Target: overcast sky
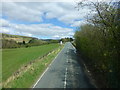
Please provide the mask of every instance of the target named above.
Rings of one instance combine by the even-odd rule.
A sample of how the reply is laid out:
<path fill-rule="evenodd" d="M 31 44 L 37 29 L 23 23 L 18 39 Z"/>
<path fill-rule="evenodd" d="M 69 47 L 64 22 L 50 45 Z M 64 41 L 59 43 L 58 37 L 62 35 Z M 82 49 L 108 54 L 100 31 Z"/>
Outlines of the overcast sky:
<path fill-rule="evenodd" d="M 85 19 L 84 18 L 89 12 L 90 10 L 87 8 L 80 8 L 79 12 L 75 7 L 77 6 L 76 3 L 77 2 L 2 2 L 2 7 L 0 11 L 0 19 L 2 23 L 1 29 L 3 29 L 0 32 L 11 34 L 28 36 L 33 37 L 35 37 L 43 39 L 49 39 L 47 38 L 57 39 L 67 37 L 73 37 L 76 27 L 86 23 Z"/>

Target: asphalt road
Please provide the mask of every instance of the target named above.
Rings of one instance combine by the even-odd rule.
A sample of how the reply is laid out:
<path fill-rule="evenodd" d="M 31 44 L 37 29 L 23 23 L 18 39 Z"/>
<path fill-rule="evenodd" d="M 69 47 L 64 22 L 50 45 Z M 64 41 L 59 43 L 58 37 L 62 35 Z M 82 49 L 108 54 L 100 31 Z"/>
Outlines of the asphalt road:
<path fill-rule="evenodd" d="M 91 84 L 91 82 L 87 76 L 84 72 L 83 67 L 78 63 L 78 59 L 79 61 L 80 57 L 78 57 L 76 53 L 76 49 L 74 48 L 70 42 L 69 42 L 65 44 L 65 46 L 55 59 L 48 68 L 43 74 L 40 78 L 36 83 L 33 88 L 94 88 L 94 85 Z"/>

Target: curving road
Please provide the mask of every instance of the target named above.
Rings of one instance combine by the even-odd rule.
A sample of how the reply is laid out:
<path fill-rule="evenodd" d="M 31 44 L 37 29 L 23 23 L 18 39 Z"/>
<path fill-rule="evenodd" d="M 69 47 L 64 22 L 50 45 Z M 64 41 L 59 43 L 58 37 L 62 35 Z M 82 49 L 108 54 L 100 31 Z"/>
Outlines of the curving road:
<path fill-rule="evenodd" d="M 84 74 L 83 66 L 78 63 L 79 58 L 76 53 L 76 49 L 74 48 L 70 42 L 67 42 L 62 50 L 51 64 L 46 70 L 36 83 L 33 87 L 34 88 L 93 88 L 95 87 L 91 84 L 89 79 L 85 73 Z"/>

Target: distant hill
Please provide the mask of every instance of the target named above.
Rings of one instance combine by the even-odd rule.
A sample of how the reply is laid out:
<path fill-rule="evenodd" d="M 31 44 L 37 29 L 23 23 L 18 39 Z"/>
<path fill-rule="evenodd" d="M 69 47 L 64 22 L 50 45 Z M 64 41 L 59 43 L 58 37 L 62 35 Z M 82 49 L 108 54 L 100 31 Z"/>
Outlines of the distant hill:
<path fill-rule="evenodd" d="M 22 36 L 18 35 L 14 35 L 2 33 L 2 37 L 0 37 L 0 41 L 2 41 L 2 48 L 15 48 L 26 47 L 37 46 L 46 44 L 55 43 L 59 43 L 59 40 L 49 39 L 40 39 L 33 37 Z"/>
<path fill-rule="evenodd" d="M 22 43 L 24 40 L 26 44 L 27 43 L 31 40 L 34 39 L 38 39 L 36 38 L 30 37 L 17 35 L 6 34 L 2 33 L 2 39 L 9 40 L 13 40 L 17 42 L 18 43 Z"/>
<path fill-rule="evenodd" d="M 2 33 L 2 37 L 0 37 L 0 41 L 2 41 L 2 48 L 17 48 L 24 47 L 37 46 L 49 43 L 46 41 L 44 41 L 40 39 L 32 37 L 22 36 L 18 35 L 14 35 Z"/>

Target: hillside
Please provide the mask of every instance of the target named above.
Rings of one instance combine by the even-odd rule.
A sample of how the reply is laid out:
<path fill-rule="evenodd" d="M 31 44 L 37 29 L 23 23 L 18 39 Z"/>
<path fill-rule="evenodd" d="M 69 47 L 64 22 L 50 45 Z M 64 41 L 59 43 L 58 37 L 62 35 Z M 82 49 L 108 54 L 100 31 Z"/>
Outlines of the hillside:
<path fill-rule="evenodd" d="M 2 39 L 11 40 L 13 40 L 17 42 L 18 43 L 22 43 L 24 40 L 26 44 L 27 43 L 31 40 L 34 39 L 38 39 L 36 38 L 30 37 L 17 35 L 6 34 L 2 33 Z"/>
<path fill-rule="evenodd" d="M 0 39 L 2 42 L 2 48 L 17 48 L 24 47 L 37 46 L 44 44 L 47 44 L 47 42 L 39 39 L 37 38 L 24 36 L 16 35 L 6 34 L 2 33 L 2 37 Z"/>

